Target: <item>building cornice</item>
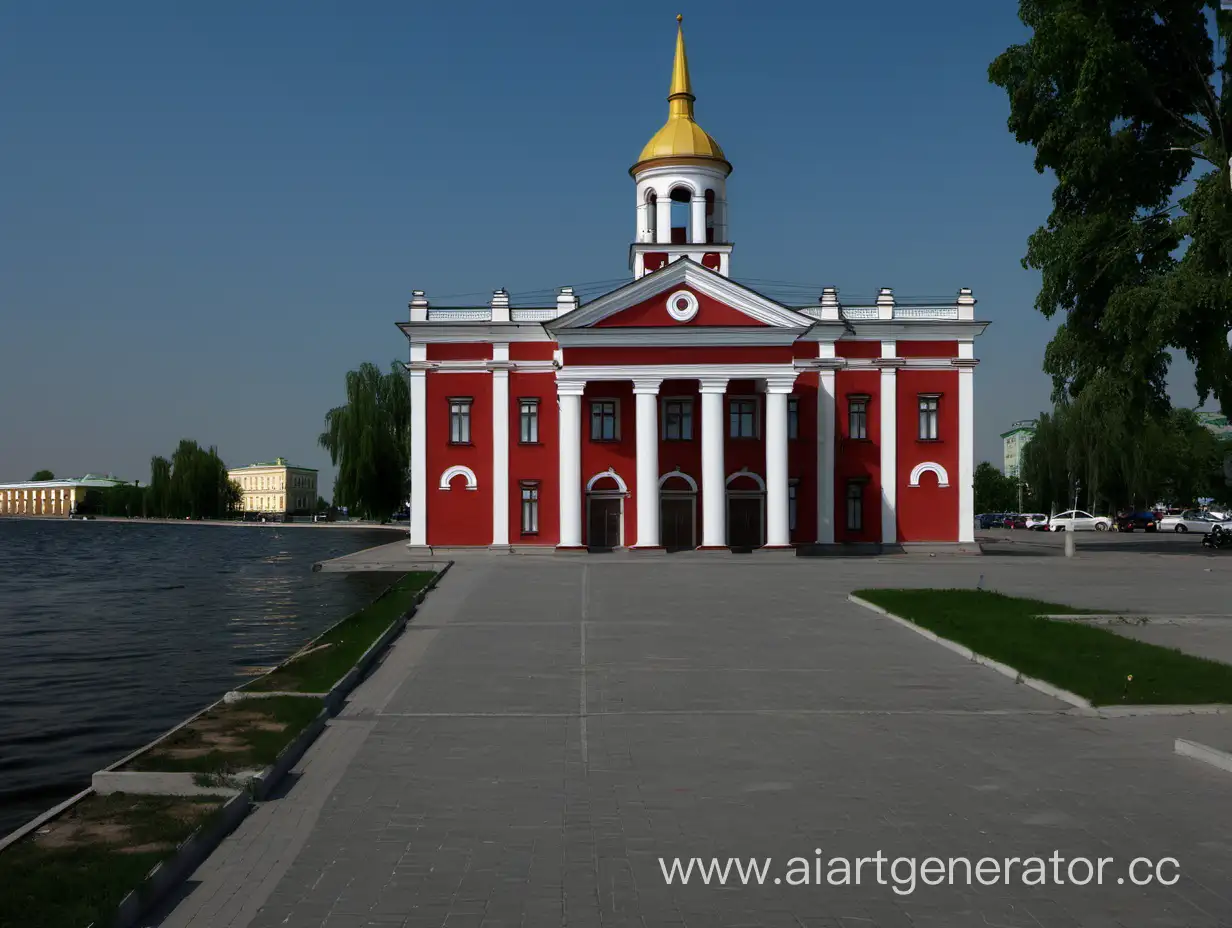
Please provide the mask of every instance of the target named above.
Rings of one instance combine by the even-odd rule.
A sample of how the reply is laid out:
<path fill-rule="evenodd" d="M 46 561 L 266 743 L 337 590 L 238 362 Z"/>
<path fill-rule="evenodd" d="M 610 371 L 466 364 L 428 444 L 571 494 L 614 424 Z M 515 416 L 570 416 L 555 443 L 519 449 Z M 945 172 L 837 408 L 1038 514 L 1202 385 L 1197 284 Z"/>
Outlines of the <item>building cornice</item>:
<path fill-rule="evenodd" d="M 557 373 L 557 381 L 561 383 L 570 382 L 641 380 L 657 379 L 664 380 L 740 380 L 774 378 L 794 379 L 798 372 L 789 364 L 752 364 L 604 365 L 565 365 Z"/>
<path fill-rule="evenodd" d="M 584 347 L 691 347 L 722 346 L 780 346 L 794 344 L 808 329 L 804 327 L 753 326 L 715 327 L 681 325 L 650 327 L 609 327 L 556 330 L 556 342 L 563 348 Z"/>
<path fill-rule="evenodd" d="M 502 323 L 480 322 L 471 323 L 413 322 L 400 322 L 396 324 L 409 341 L 429 343 L 454 342 L 548 342 L 553 341 L 540 323 Z"/>
<path fill-rule="evenodd" d="M 890 339 L 913 340 L 946 340 L 969 339 L 979 336 L 990 323 L 986 321 L 972 320 L 872 320 L 851 322 L 853 333 L 846 338 L 856 340 L 886 340 Z"/>
<path fill-rule="evenodd" d="M 557 370 L 558 366 L 555 361 L 545 360 L 503 361 L 481 360 L 431 360 L 410 362 L 402 365 L 408 372 L 429 371 L 437 373 L 484 373 L 498 371 L 526 373 L 551 373 Z"/>

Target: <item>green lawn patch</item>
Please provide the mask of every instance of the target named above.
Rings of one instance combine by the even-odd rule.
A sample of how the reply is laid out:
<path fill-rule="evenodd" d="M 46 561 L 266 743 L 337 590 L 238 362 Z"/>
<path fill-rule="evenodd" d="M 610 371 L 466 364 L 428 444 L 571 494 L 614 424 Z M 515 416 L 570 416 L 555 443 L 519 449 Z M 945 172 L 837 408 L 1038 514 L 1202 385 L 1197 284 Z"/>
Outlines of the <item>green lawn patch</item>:
<path fill-rule="evenodd" d="M 292 696 L 276 696 L 220 705 L 196 718 L 166 738 L 154 748 L 125 765 L 124 770 L 172 772 L 191 772 L 225 775 L 242 770 L 262 769 L 272 764 L 284 748 L 321 713 L 323 701 L 318 698 Z"/>
<path fill-rule="evenodd" d="M 436 573 L 429 571 L 414 571 L 403 575 L 395 584 L 373 603 L 343 620 L 308 645 L 299 656 L 295 656 L 268 674 L 252 682 L 245 689 L 260 691 L 326 693 L 351 670 L 371 645 L 397 620 L 411 609 L 417 593 L 431 581 Z"/>
<path fill-rule="evenodd" d="M 1190 656 L 1179 651 L 1141 642 L 1089 624 L 1036 618 L 1038 614 L 1088 614 L 1087 610 L 978 590 L 874 589 L 855 591 L 855 595 L 988 658 L 1007 664 L 1023 673 L 1082 696 L 1094 705 L 1232 703 L 1232 665 Z"/>
<path fill-rule="evenodd" d="M 89 797 L 22 840 L 0 852 L 0 924 L 28 928 L 83 928 L 90 925 L 110 925 L 121 899 L 141 884 L 152 867 L 172 854 L 179 844 L 220 810 L 224 800 L 217 798 L 154 797 L 115 794 Z"/>

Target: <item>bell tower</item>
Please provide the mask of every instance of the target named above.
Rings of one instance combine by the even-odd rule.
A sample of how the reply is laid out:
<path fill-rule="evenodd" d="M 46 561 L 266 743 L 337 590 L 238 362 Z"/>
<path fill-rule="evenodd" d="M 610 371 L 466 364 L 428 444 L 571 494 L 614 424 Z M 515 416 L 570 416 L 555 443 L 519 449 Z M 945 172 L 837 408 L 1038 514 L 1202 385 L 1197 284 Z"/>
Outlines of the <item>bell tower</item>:
<path fill-rule="evenodd" d="M 685 256 L 724 276 L 729 276 L 731 248 L 727 220 L 726 179 L 733 169 L 718 143 L 694 121 L 694 101 L 683 34 L 682 16 L 677 16 L 678 28 L 668 103 L 668 119 L 645 146 L 630 172 L 636 184 L 637 236 L 630 250 L 630 268 L 637 279 Z"/>

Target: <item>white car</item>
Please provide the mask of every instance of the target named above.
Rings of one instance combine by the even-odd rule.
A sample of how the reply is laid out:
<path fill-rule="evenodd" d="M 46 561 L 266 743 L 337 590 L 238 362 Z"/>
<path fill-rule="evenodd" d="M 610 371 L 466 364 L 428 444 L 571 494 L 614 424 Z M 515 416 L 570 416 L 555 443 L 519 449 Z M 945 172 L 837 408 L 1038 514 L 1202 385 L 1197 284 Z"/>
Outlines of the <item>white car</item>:
<path fill-rule="evenodd" d="M 1048 525 L 1049 519 L 1046 514 L 1039 513 L 1025 514 L 1025 528 L 1029 530 L 1041 530 Z"/>
<path fill-rule="evenodd" d="M 1158 528 L 1160 531 L 1209 533 L 1214 526 L 1218 525 L 1225 530 L 1232 529 L 1232 521 L 1219 518 L 1215 514 L 1198 510 L 1186 510 L 1178 515 L 1169 515 L 1159 520 Z"/>
<path fill-rule="evenodd" d="M 1106 516 L 1096 516 L 1081 510 L 1071 510 L 1053 516 L 1049 519 L 1048 530 L 1056 532 L 1061 531 L 1085 531 L 1089 530 L 1102 531 L 1107 531 L 1112 523 L 1111 518 Z"/>

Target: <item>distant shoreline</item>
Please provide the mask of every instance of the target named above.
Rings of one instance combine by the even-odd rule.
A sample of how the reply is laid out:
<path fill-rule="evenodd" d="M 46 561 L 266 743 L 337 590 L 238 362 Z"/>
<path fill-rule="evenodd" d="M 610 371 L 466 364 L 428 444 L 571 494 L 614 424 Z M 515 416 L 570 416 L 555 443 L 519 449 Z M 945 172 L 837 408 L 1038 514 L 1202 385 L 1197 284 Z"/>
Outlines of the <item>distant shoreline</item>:
<path fill-rule="evenodd" d="M 7 521 L 52 522 L 76 522 L 89 521 L 134 524 L 201 525 L 207 525 L 255 528 L 332 528 L 394 531 L 409 534 L 408 528 L 403 524 L 353 521 L 317 522 L 308 521 L 286 522 L 275 521 L 261 522 L 234 520 L 206 520 L 114 517 L 102 516 L 92 516 L 87 519 L 53 515 L 44 516 L 20 514 L 0 516 L 0 523 Z"/>

